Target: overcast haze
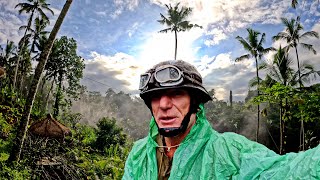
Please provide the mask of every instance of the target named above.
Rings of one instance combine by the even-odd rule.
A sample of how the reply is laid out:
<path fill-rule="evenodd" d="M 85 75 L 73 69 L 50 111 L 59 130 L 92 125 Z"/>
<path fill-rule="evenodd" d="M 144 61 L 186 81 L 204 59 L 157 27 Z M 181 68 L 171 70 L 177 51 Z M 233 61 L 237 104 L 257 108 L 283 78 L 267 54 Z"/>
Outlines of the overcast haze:
<path fill-rule="evenodd" d="M 299 13 L 302 17 L 301 21 L 306 31 L 314 30 L 320 32 L 318 1 L 305 1 L 296 11 L 290 7 L 291 0 L 182 0 L 178 1 L 170 0 L 74 0 L 60 31 L 59 36 L 65 35 L 74 38 L 78 44 L 78 54 L 85 59 L 86 67 L 82 84 L 87 86 L 89 91 L 100 91 L 103 95 L 109 87 L 121 91 L 132 94 L 137 94 L 139 75 L 157 62 L 174 58 L 174 33 L 158 33 L 158 31 L 167 27 L 156 22 L 160 19 L 160 13 L 166 15 L 166 8 L 163 4 L 180 2 L 185 6 L 193 8 L 193 13 L 188 20 L 202 26 L 202 29 L 196 28 L 178 34 L 178 46 L 177 59 L 181 59 L 189 62 L 196 66 L 204 78 L 204 85 L 209 90 L 214 88 L 218 99 L 224 100 L 228 99 L 229 90 L 233 90 L 234 100 L 244 100 L 248 90 L 248 81 L 255 76 L 255 65 L 253 59 L 237 63 L 233 62 L 235 58 L 246 53 L 235 38 L 237 36 L 247 37 L 246 28 L 251 28 L 266 33 L 266 42 L 263 47 L 278 47 L 280 43 L 273 44 L 270 38 L 284 29 L 280 17 L 295 18 Z M 18 43 L 24 32 L 18 32 L 19 27 L 26 24 L 26 14 L 18 15 L 18 9 L 14 9 L 16 4 L 25 1 L 11 0 L 0 0 L 0 44 L 4 45 L 8 39 Z M 50 19 L 52 26 L 64 4 L 65 0 L 48 0 L 56 15 Z M 301 51 L 301 60 L 308 61 L 319 67 L 319 55 L 314 55 L 309 52 Z M 320 53 L 319 40 L 307 40 L 303 42 L 313 43 L 316 50 Z"/>

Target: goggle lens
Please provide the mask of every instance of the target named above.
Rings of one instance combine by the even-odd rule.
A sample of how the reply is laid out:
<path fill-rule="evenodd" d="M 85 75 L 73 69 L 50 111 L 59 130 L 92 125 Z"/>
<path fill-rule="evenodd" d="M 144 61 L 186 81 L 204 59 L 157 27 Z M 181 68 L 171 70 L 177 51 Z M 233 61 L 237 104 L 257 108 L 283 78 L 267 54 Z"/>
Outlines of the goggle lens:
<path fill-rule="evenodd" d="M 161 69 L 157 71 L 156 71 L 155 75 L 156 79 L 159 83 L 171 81 L 176 81 L 180 79 L 181 78 L 181 74 L 179 70 L 177 68 L 171 67 L 166 67 L 168 68 Z"/>
<path fill-rule="evenodd" d="M 147 74 L 142 74 L 140 77 L 139 89 L 141 90 L 142 89 L 147 85 L 150 79 L 150 75 L 151 77 L 150 73 L 145 73 Z"/>
<path fill-rule="evenodd" d="M 155 70 L 154 75 L 150 75 L 152 74 L 150 73 L 141 74 L 140 79 L 139 89 L 142 90 L 147 86 L 151 78 L 151 76 L 161 85 L 159 86 L 174 86 L 182 83 L 183 82 L 182 73 L 177 67 L 170 65 L 166 65 L 168 66 L 163 66 Z"/>

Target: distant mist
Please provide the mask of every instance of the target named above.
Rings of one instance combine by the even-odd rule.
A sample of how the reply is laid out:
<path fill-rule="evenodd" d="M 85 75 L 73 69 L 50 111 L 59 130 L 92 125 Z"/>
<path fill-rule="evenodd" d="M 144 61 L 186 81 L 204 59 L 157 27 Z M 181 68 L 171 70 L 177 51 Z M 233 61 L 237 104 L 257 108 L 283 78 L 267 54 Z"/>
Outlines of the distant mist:
<path fill-rule="evenodd" d="M 122 92 L 117 93 L 111 89 L 108 89 L 104 95 L 98 92 L 85 92 L 80 95 L 80 100 L 73 102 L 72 110 L 73 112 L 82 114 L 82 118 L 81 122 L 92 126 L 96 126 L 96 123 L 103 117 L 112 117 L 117 120 L 117 124 L 123 128 L 125 133 L 134 139 L 139 139 L 144 137 L 148 134 L 151 115 L 150 111 L 144 103 L 143 100 L 138 97 L 133 97 Z M 252 140 L 255 140 L 257 121 L 256 108 L 245 108 L 243 102 L 234 102 L 232 107 L 223 101 L 213 101 L 206 103 L 205 107 L 208 121 L 212 124 L 213 128 L 219 132 L 234 132 L 243 135 Z M 267 143 L 268 139 L 265 126 L 264 120 L 261 120 L 260 129 L 260 142 Z"/>

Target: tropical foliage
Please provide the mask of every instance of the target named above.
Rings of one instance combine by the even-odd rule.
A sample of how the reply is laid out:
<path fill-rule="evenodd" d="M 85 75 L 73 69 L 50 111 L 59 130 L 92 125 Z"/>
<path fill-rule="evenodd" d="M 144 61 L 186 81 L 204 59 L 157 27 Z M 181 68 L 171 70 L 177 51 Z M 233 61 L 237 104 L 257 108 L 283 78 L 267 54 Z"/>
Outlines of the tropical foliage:
<path fill-rule="evenodd" d="M 252 58 L 254 58 L 255 62 L 256 69 L 257 89 L 258 95 L 260 95 L 259 87 L 260 85 L 260 80 L 258 67 L 259 65 L 258 63 L 261 59 L 263 55 L 275 49 L 273 47 L 265 48 L 264 49 L 263 44 L 265 41 L 265 33 L 261 33 L 252 29 L 248 28 L 247 30 L 248 34 L 248 36 L 245 41 L 245 39 L 239 36 L 235 38 L 239 41 L 246 51 L 250 52 L 235 59 L 236 62 L 241 61 L 245 59 Z M 260 106 L 258 103 L 257 108 L 257 124 L 256 141 L 258 141 L 259 137 L 260 116 Z M 260 33 L 261 37 L 259 39 Z"/>
<path fill-rule="evenodd" d="M 117 92 L 110 88 L 103 95 L 98 92 L 87 91 L 86 87 L 80 85 L 80 81 L 83 75 L 84 61 L 77 53 L 77 40 L 63 35 L 56 39 L 56 35 L 73 0 L 67 0 L 52 30 L 48 29 L 51 11 L 50 6 L 45 0 L 27 0 L 26 4 L 22 2 L 16 6 L 20 13 L 28 13 L 27 23 L 19 29 L 25 32 L 18 43 L 9 40 L 0 47 L 0 179 L 122 179 L 126 158 L 132 146 L 132 141 L 145 137 L 148 133 L 148 129 L 151 112 L 141 99 L 121 91 Z M 247 28 L 248 38 L 236 37 L 247 53 L 235 59 L 237 61 L 251 59 L 255 61 L 256 71 L 256 76 L 248 85 L 255 88 L 249 91 L 245 102 L 234 102 L 231 91 L 229 102 L 214 100 L 205 104 L 207 119 L 217 131 L 222 132 L 230 131 L 241 134 L 253 140 L 258 140 L 269 148 L 281 154 L 289 152 L 297 152 L 303 148 L 308 149 L 317 146 L 320 141 L 320 86 L 316 81 L 320 74 L 320 70 L 298 59 L 305 56 L 296 49 L 303 47 L 315 53 L 313 46 L 307 42 L 307 37 L 318 38 L 318 34 L 314 31 L 302 32 L 303 27 L 298 18 L 289 20 L 282 17 L 285 30 L 274 36 L 273 40 L 285 40 L 284 44 L 276 48 L 264 48 L 263 44 L 266 39 L 266 34 Z M 182 31 L 201 26 L 191 23 L 187 19 L 192 10 L 177 3 L 175 6 L 167 5 L 168 17 L 160 14 L 162 19 L 157 21 L 168 26 L 160 32 L 175 32 L 176 41 L 175 52 L 175 59 L 177 54 L 177 33 Z M 71 131 L 71 135 L 65 135 L 60 138 L 55 138 L 48 136 L 40 136 L 28 129 L 34 123 L 45 117 L 49 113 L 53 113 L 60 124 Z M 264 58 L 264 54 L 276 50 L 270 59 Z M 302 140 L 299 136 L 302 122 L 304 131 Z M 212 89 L 208 92 L 213 98 L 216 92 Z M 32 68 L 31 63 L 38 63 L 36 69 Z M 259 72 L 263 72 L 267 76 L 259 76 Z M 21 80 L 18 85 L 16 79 Z M 255 112 L 258 104 L 258 113 Z M 292 1 L 297 5 L 298 1 Z M 301 139 L 302 143 L 297 140 Z"/>

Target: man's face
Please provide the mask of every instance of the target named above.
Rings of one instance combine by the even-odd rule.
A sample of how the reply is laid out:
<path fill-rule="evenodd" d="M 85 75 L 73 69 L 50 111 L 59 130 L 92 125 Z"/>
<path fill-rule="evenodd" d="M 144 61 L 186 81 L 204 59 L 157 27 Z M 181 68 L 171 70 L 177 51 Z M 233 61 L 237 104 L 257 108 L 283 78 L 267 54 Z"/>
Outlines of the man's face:
<path fill-rule="evenodd" d="M 186 90 L 180 89 L 170 89 L 168 90 L 160 91 L 154 94 L 151 100 L 151 105 L 153 114 L 156 121 L 160 129 L 161 128 L 180 127 L 181 124 L 185 116 L 189 111 L 190 105 L 190 96 Z"/>

